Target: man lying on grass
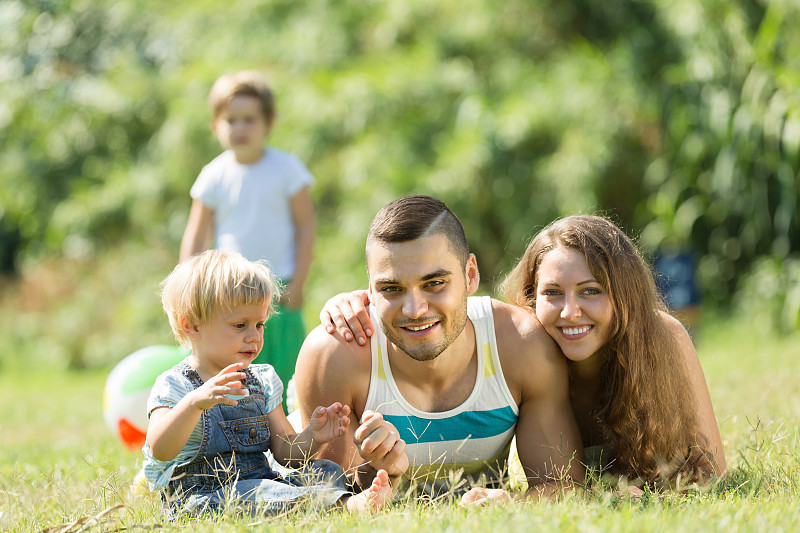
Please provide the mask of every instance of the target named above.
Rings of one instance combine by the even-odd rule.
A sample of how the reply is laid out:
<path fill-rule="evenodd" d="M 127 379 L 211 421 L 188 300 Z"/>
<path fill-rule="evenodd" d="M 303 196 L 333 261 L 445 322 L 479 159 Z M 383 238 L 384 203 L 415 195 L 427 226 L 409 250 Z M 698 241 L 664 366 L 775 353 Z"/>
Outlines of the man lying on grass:
<path fill-rule="evenodd" d="M 580 429 L 587 467 L 595 478 L 600 475 L 615 484 L 618 479 L 632 494 L 641 494 L 644 485 L 653 489 L 674 488 L 679 490 L 726 475 L 726 463 L 722 441 L 702 368 L 687 330 L 668 313 L 655 285 L 652 270 L 632 240 L 610 220 L 599 216 L 575 215 L 554 221 L 535 236 L 504 284 L 507 300 L 519 306 L 532 309 L 545 331 L 559 344 L 569 367 L 571 404 Z M 373 328 L 367 312 L 364 290 L 331 298 L 319 316 L 330 333 L 335 322 L 340 333 L 363 344 Z"/>
<path fill-rule="evenodd" d="M 338 402 L 351 406 L 361 426 L 349 425 L 347 436 L 322 446 L 321 457 L 334 460 L 350 472 L 357 487 L 369 487 L 377 470 L 386 469 L 392 478 L 422 486 L 435 495 L 447 490 L 464 493 L 464 502 L 510 497 L 503 487 L 511 440 L 516 434 L 518 453 L 530 488 L 527 495 L 537 497 L 557 494 L 585 476 L 579 431 L 569 403 L 567 365 L 556 343 L 547 335 L 530 310 L 497 302 L 487 297 L 467 297 L 478 289 L 479 275 L 475 256 L 469 253 L 461 221 L 440 200 L 424 196 L 403 197 L 383 207 L 372 222 L 366 243 L 366 258 L 373 317 L 380 328 L 367 347 L 330 335 L 320 326 L 310 333 L 301 351 L 295 377 L 304 424 L 310 420 L 315 406 Z M 460 482 L 453 486 L 456 471 L 461 473 Z"/>

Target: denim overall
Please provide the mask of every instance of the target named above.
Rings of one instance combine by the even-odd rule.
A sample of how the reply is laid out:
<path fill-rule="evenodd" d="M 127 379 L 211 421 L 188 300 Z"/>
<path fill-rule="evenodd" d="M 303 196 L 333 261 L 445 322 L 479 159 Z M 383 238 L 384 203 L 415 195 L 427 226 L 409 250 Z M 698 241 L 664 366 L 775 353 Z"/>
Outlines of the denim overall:
<path fill-rule="evenodd" d="M 287 510 L 300 500 L 311 500 L 315 505 L 324 506 L 335 504 L 341 497 L 352 493 L 344 487 L 344 472 L 338 465 L 328 460 L 311 461 L 300 471 L 294 472 L 284 478 L 270 468 L 265 452 L 269 449 L 269 432 L 264 394 L 261 384 L 248 369 L 243 369 L 246 377 L 242 382 L 250 394 L 233 406 L 219 404 L 202 412 L 203 435 L 200 450 L 192 460 L 175 468 L 164 497 L 172 511 L 204 512 L 221 510 L 228 507 L 241 508 L 250 512 L 278 512 Z M 203 383 L 196 371 L 184 362 L 175 369 L 191 381 L 195 388 L 200 387 Z"/>

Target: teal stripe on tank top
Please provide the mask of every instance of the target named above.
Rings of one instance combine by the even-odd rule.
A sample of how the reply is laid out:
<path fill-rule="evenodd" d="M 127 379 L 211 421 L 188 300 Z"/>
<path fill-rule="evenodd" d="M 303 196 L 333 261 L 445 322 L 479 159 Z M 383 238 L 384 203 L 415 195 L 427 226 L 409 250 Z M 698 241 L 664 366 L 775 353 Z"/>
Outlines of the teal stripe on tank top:
<path fill-rule="evenodd" d="M 449 441 L 460 441 L 469 438 L 473 439 L 494 437 L 505 432 L 517 422 L 517 416 L 511 408 L 507 406 L 502 408 L 483 411 L 468 411 L 445 419 L 425 419 L 413 416 L 383 414 L 383 418 L 391 423 L 398 429 L 400 436 L 407 444 Z"/>

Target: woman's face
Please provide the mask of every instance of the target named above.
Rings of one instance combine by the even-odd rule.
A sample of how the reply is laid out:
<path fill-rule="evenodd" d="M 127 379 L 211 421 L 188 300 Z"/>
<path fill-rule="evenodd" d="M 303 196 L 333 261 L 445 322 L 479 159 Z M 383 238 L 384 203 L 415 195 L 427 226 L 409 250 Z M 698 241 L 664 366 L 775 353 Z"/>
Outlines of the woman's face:
<path fill-rule="evenodd" d="M 583 253 L 573 248 L 560 246 L 550 251 L 543 257 L 539 269 L 536 291 L 536 315 L 550 336 L 557 342 L 568 359 L 578 362 L 586 360 L 595 354 L 608 341 L 613 315 L 612 303 L 608 294 L 592 274 Z"/>

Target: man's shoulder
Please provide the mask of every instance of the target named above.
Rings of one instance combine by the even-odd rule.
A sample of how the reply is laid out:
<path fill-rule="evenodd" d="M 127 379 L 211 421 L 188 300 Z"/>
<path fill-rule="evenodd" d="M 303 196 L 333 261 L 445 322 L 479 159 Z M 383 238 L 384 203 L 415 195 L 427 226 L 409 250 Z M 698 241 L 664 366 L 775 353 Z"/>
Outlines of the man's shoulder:
<path fill-rule="evenodd" d="M 531 341 L 536 343 L 544 341 L 546 343 L 548 338 L 552 341 L 541 325 L 532 309 L 517 306 L 492 299 L 492 308 L 496 334 L 500 343 L 501 338 L 512 348 L 523 348 Z"/>
<path fill-rule="evenodd" d="M 346 375 L 351 373 L 371 370 L 371 349 L 369 344 L 362 346 L 353 341 L 347 342 L 339 334 L 331 335 L 320 324 L 308 334 L 298 357 L 298 369 L 301 365 L 311 365 L 315 368 L 315 372 Z"/>
<path fill-rule="evenodd" d="M 364 405 L 371 377 L 371 353 L 369 345 L 360 346 L 355 342 L 347 342 L 339 336 L 328 334 L 322 326 L 318 326 L 309 333 L 300 351 L 295 370 L 295 381 L 300 406 L 306 420 L 316 406 L 328 405 L 335 401 L 350 405 L 358 419 Z"/>
<path fill-rule="evenodd" d="M 556 342 L 547 333 L 534 314 L 533 310 L 498 301 L 492 300 L 496 336 L 498 352 L 505 374 L 510 381 L 532 381 L 535 376 L 549 376 L 552 372 L 561 373 L 566 371 L 566 361 Z"/>

